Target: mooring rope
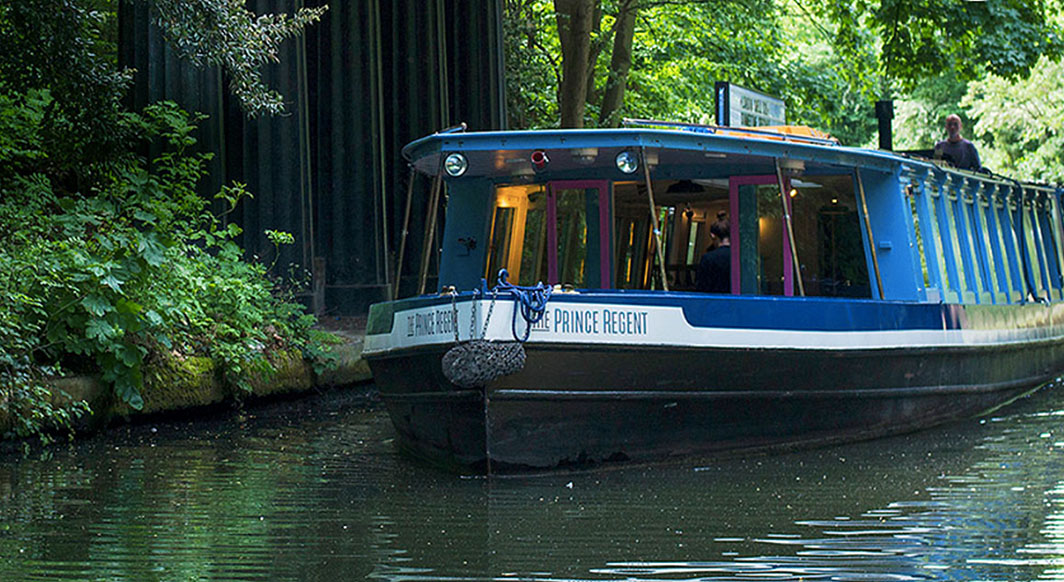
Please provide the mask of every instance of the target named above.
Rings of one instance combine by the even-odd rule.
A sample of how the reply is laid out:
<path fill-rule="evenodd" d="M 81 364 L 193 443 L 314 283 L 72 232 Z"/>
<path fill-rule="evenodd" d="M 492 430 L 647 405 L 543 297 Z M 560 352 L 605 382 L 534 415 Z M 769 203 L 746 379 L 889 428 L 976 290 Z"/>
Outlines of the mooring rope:
<path fill-rule="evenodd" d="M 529 338 L 531 328 L 542 320 L 546 311 L 546 306 L 552 291 L 551 287 L 540 282 L 533 286 L 523 286 L 511 284 L 507 280 L 509 272 L 505 269 L 500 269 L 498 277 L 498 284 L 495 288 L 496 291 L 509 291 L 514 298 L 515 304 L 511 327 L 513 336 L 516 341 L 523 343 Z M 517 331 L 517 315 L 519 311 L 526 324 L 523 335 L 519 335 Z"/>

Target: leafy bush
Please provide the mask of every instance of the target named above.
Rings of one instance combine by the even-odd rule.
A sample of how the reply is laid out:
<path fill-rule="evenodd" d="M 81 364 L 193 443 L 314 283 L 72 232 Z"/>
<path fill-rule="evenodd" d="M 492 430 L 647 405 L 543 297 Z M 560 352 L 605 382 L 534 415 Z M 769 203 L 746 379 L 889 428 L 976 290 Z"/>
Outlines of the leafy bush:
<path fill-rule="evenodd" d="M 69 192 L 49 174 L 33 171 L 47 154 L 40 148 L 43 120 L 52 100 L 47 91 L 31 91 L 24 95 L 0 95 L 0 347 L 0 412 L 13 416 L 17 435 L 43 434 L 50 427 L 67 426 L 85 406 L 64 406 L 49 390 L 47 380 L 68 370 L 99 374 L 132 408 L 141 408 L 144 363 L 156 358 L 211 357 L 232 387 L 248 390 L 251 377 L 271 374 L 270 354 L 278 350 L 302 349 L 306 354 L 324 351 L 309 330 L 314 321 L 275 284 L 264 265 L 243 261 L 243 252 L 234 240 L 242 230 L 209 213 L 209 202 L 196 194 L 195 185 L 204 172 L 209 155 L 191 153 L 195 119 L 169 102 L 150 106 L 141 114 L 124 114 L 122 131 L 154 143 L 154 149 L 163 151 L 149 164 L 132 153 L 138 144 L 130 144 L 127 154 L 108 161 L 107 172 L 86 192 Z M 248 193 L 237 183 L 217 195 L 231 209 Z M 291 240 L 280 232 L 269 236 L 278 245 Z"/>

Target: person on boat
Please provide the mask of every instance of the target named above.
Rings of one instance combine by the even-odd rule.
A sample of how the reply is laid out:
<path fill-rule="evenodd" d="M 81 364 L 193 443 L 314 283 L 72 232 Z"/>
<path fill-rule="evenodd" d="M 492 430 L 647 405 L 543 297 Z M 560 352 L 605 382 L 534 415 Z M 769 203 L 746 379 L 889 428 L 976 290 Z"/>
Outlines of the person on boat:
<path fill-rule="evenodd" d="M 937 143 L 934 150 L 934 158 L 948 161 L 958 168 L 976 171 L 980 170 L 982 166 L 976 147 L 961 135 L 962 125 L 960 117 L 954 113 L 946 117 L 945 126 L 948 138 Z"/>
<path fill-rule="evenodd" d="M 721 245 L 721 241 L 719 237 L 712 232 L 712 224 L 711 227 L 711 239 L 708 247 L 706 252 L 712 251 L 717 248 Z M 723 210 L 719 210 L 716 215 L 717 222 L 725 220 L 727 216 L 727 211 Z"/>
<path fill-rule="evenodd" d="M 696 274 L 696 290 L 701 292 L 720 293 L 729 293 L 731 289 L 731 274 L 730 231 L 728 218 L 720 218 L 710 226 L 710 232 L 719 242 L 719 246 L 709 249 L 702 255 Z"/>

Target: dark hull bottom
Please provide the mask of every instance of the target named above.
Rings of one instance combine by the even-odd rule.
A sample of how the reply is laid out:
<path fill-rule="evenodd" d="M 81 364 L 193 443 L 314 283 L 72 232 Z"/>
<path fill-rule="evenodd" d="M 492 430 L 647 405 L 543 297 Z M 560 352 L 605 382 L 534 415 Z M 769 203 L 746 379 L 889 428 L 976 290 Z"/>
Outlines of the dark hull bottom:
<path fill-rule="evenodd" d="M 1009 349 L 854 352 L 767 350 L 614 350 L 530 348 L 524 371 L 498 380 L 485 390 L 463 390 L 448 383 L 440 371 L 441 350 L 375 360 L 370 363 L 404 449 L 435 464 L 462 472 L 495 473 L 631 462 L 650 462 L 729 451 L 811 445 L 862 439 L 910 431 L 981 413 L 1006 403 L 1048 381 L 1064 364 L 1062 348 L 1050 343 Z"/>

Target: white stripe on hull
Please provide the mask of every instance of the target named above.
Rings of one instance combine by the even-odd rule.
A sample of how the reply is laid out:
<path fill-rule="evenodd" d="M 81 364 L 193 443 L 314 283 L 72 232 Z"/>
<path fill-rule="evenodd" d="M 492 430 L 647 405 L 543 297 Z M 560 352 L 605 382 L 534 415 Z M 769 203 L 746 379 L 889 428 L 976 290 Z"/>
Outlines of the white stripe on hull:
<path fill-rule="evenodd" d="M 570 344 L 755 349 L 803 349 L 834 350 L 1006 346 L 1044 341 L 1064 341 L 1064 325 L 1051 325 L 1050 308 L 1044 308 L 1044 317 L 1026 317 L 1023 326 L 999 329 L 925 329 L 874 331 L 807 331 L 694 326 L 689 323 L 680 307 L 647 306 L 615 303 L 581 304 L 555 302 L 548 304 L 547 318 L 529 333 L 529 344 Z M 371 357 L 412 348 L 451 343 L 457 338 L 461 341 L 469 340 L 472 335 L 495 341 L 512 341 L 513 301 L 497 301 L 486 332 L 483 322 L 491 301 L 477 301 L 475 323 L 470 321 L 473 314 L 472 301 L 457 305 L 443 304 L 394 313 L 391 333 L 366 336 L 364 355 Z M 518 315 L 517 332 L 524 333 L 526 323 Z M 457 308 L 457 326 L 453 313 Z"/>

